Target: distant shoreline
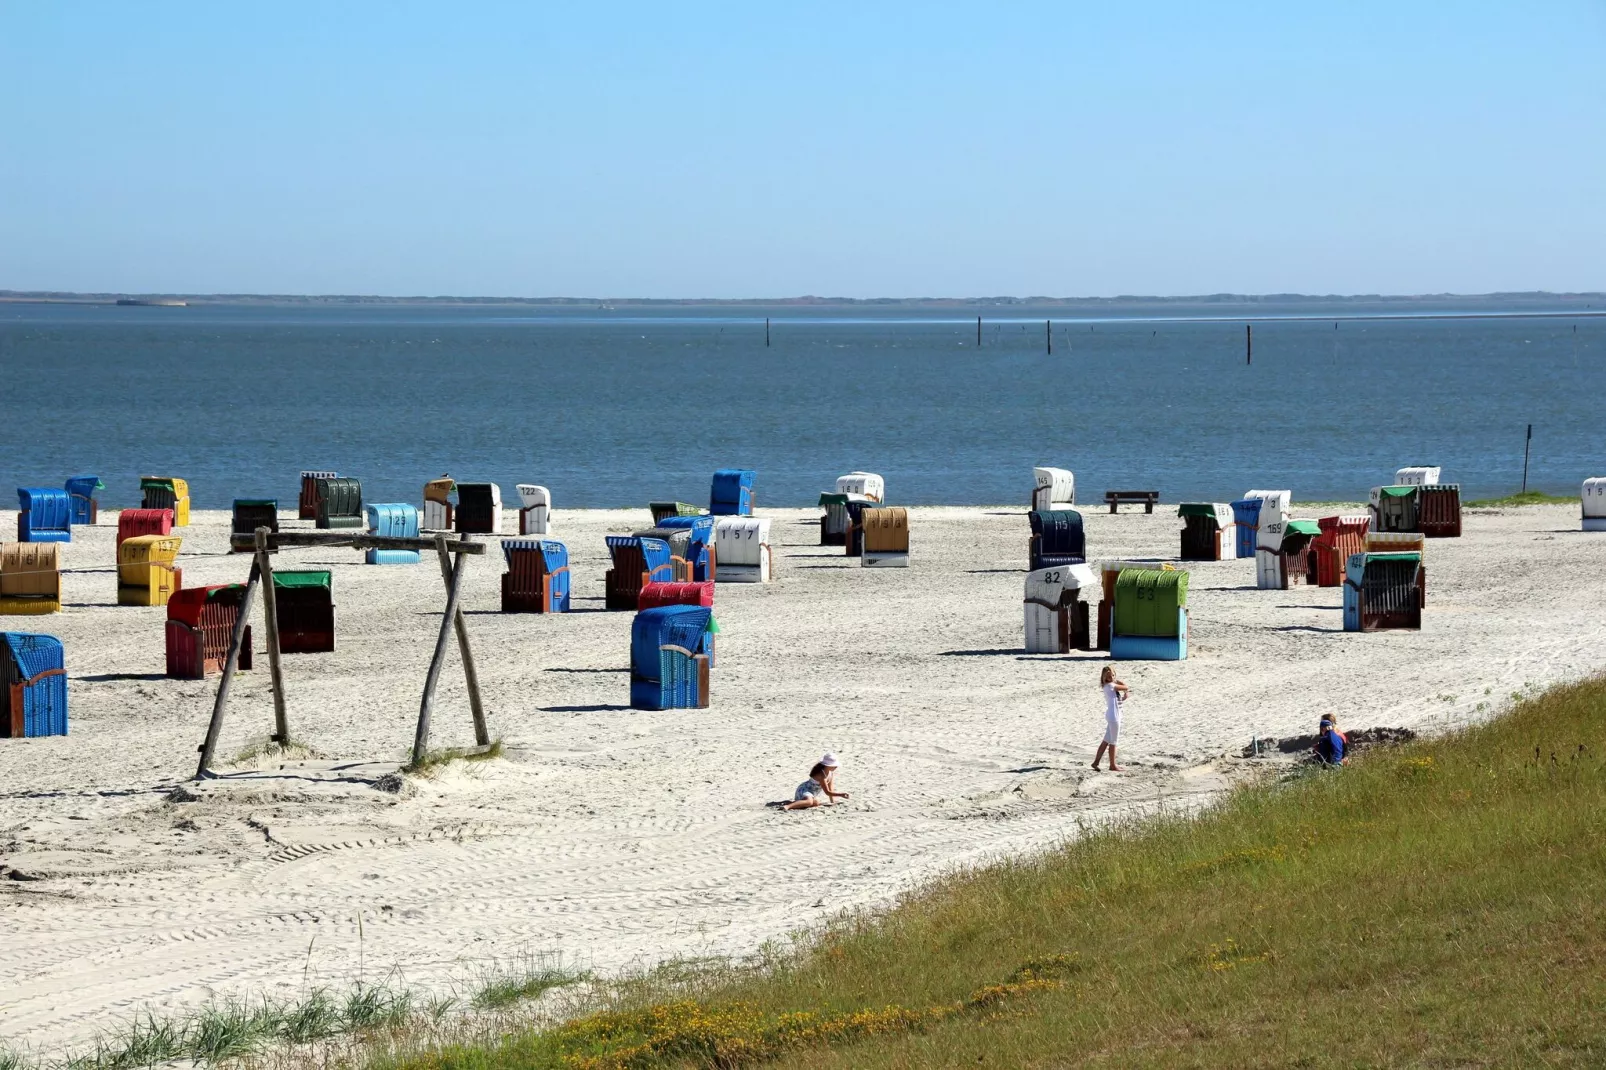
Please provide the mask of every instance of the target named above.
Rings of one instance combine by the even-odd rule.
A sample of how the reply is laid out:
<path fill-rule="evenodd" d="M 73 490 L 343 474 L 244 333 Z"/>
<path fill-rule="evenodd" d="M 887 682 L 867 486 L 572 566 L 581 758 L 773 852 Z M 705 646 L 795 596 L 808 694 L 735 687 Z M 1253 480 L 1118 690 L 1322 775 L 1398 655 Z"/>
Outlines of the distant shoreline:
<path fill-rule="evenodd" d="M 1581 315 L 1606 315 L 1606 292 L 1553 293 L 1544 291 L 1459 294 L 1380 295 L 1224 294 L 1178 296 L 1055 297 L 891 298 L 802 297 L 733 299 L 711 298 L 679 299 L 655 298 L 506 297 L 132 293 L 0 290 L 0 302 L 90 305 L 113 304 L 213 306 L 354 307 L 539 307 L 609 311 L 649 308 L 860 309 L 959 310 L 1165 308 L 1208 306 L 1229 307 L 1259 307 L 1381 305 L 1405 308 L 1452 303 L 1469 307 L 1465 315 L 1523 314 L 1527 308 Z M 1478 306 L 1500 309 L 1498 313 L 1480 312 Z"/>

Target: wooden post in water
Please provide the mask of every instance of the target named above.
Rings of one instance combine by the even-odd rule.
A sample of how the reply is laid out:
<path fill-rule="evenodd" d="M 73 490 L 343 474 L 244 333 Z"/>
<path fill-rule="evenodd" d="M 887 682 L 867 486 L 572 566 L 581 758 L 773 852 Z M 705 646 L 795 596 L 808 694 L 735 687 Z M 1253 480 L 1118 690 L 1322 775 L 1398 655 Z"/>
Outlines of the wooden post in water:
<path fill-rule="evenodd" d="M 982 346 L 982 316 L 977 316 L 977 323 L 976 344 L 978 348 Z"/>
<path fill-rule="evenodd" d="M 255 530 L 256 553 L 255 558 L 256 568 L 263 585 L 263 599 L 264 617 L 275 720 L 274 740 L 283 748 L 288 746 L 290 741 L 282 674 L 280 641 L 276 607 L 276 594 L 268 548 L 269 528 L 260 527 Z"/>
<path fill-rule="evenodd" d="M 1052 333 L 1051 320 L 1045 320 L 1045 333 L 1047 354 L 1052 356 Z"/>
<path fill-rule="evenodd" d="M 261 577 L 258 567 L 253 564 L 245 593 L 241 601 L 238 617 L 233 630 L 229 652 L 226 658 L 205 740 L 200 748 L 200 756 L 195 779 L 200 780 L 206 776 L 214 755 L 224 716 L 233 678 L 238 669 L 238 664 L 254 596 Z"/>
<path fill-rule="evenodd" d="M 471 651 L 465 618 L 460 607 L 454 615 L 454 627 L 464 670 L 477 744 L 482 747 L 489 745 L 490 740 L 480 692 L 476 665 Z M 450 592 L 453 576 L 451 561 L 445 547 L 445 535 L 439 535 L 436 542 L 437 554 L 444 583 Z"/>
<path fill-rule="evenodd" d="M 427 754 L 430 730 L 430 721 L 435 693 L 459 607 L 461 587 L 468 555 L 458 553 L 453 566 L 446 605 L 432 658 L 428 668 L 417 725 L 412 760 L 414 766 L 420 766 Z M 446 536 L 440 533 L 435 540 L 437 551 L 444 552 Z"/>
<path fill-rule="evenodd" d="M 771 342 L 770 337 L 770 318 L 766 316 L 765 325 L 765 343 L 766 347 L 770 347 Z"/>
<path fill-rule="evenodd" d="M 1252 325 L 1246 324 L 1246 365 L 1252 365 Z"/>
<path fill-rule="evenodd" d="M 1531 423 L 1527 425 L 1522 486 L 1522 492 L 1526 494 L 1526 486 L 1528 471 L 1532 432 L 1532 426 Z"/>

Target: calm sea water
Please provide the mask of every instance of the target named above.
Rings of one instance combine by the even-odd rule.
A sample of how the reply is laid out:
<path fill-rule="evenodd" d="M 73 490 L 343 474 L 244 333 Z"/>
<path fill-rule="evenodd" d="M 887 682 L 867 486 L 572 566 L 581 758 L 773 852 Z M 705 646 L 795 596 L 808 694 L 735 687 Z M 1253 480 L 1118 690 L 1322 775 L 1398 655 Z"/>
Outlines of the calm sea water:
<path fill-rule="evenodd" d="M 660 497 L 705 502 L 713 468 L 754 467 L 759 505 L 806 506 L 842 472 L 860 468 L 884 474 L 891 501 L 907 504 L 1024 503 L 1035 463 L 1072 468 L 1086 500 L 1110 488 L 1158 488 L 1167 500 L 1227 500 L 1252 487 L 1290 487 L 1300 500 L 1358 499 L 1404 463 L 1436 464 L 1472 498 L 1510 492 L 1521 484 L 1525 425 L 1535 425 L 1529 486 L 1575 494 L 1582 477 L 1606 473 L 1606 322 L 1595 318 L 1255 320 L 1253 366 L 1245 366 L 1244 318 L 1208 323 L 1145 319 L 1116 309 L 1097 321 L 1055 318 L 1052 356 L 1045 352 L 1044 317 L 987 320 L 979 350 L 974 321 L 953 313 L 873 315 L 776 310 L 767 349 L 762 310 L 724 316 L 679 309 L 649 316 L 600 310 L 532 313 L 528 308 L 245 307 L 160 308 L 0 304 L 0 485 L 60 485 L 65 475 L 95 471 L 105 480 L 104 505 L 136 504 L 139 473 L 186 476 L 198 507 L 223 508 L 235 497 L 296 498 L 300 468 L 326 468 L 361 477 L 367 501 L 418 500 L 423 481 L 441 474 L 500 483 L 510 505 L 517 481 L 548 485 L 559 507 L 638 505 Z"/>

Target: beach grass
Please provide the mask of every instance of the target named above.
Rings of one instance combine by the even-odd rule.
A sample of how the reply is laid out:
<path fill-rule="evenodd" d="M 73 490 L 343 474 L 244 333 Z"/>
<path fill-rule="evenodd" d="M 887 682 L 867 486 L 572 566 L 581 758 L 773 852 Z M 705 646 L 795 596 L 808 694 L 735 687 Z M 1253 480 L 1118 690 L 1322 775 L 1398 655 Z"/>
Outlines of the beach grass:
<path fill-rule="evenodd" d="M 271 759 L 276 760 L 289 761 L 311 759 L 322 757 L 313 747 L 292 739 L 288 744 L 281 744 L 267 739 L 263 739 L 248 745 L 237 752 L 230 764 L 237 766 L 254 765 Z"/>
<path fill-rule="evenodd" d="M 1563 504 L 1578 504 L 1580 500 L 1577 496 L 1558 496 L 1539 491 L 1526 491 L 1502 497 L 1477 500 L 1464 503 L 1467 508 L 1501 508 L 1540 505 Z"/>
<path fill-rule="evenodd" d="M 427 776 L 436 770 L 454 761 L 483 761 L 501 757 L 504 752 L 504 743 L 498 739 L 483 747 L 467 748 L 451 747 L 428 750 L 421 760 L 408 763 L 402 767 L 402 771 L 411 774 Z"/>
<path fill-rule="evenodd" d="M 265 1056 L 277 1066 L 292 1058 L 297 1046 L 338 1037 L 350 1037 L 421 1020 L 414 996 L 408 989 L 386 984 L 359 984 L 337 997 L 324 988 L 314 988 L 297 998 L 226 998 L 169 1017 L 145 1011 L 102 1032 L 84 1049 L 62 1058 L 47 1058 L 0 1047 L 0 1070 L 137 1070 L 182 1061 L 202 1065 L 242 1065 L 242 1061 Z"/>
<path fill-rule="evenodd" d="M 1174 815 L 1095 828 L 1063 849 L 954 876 L 911 895 L 884 914 L 846 918 L 758 970 L 727 970 L 714 980 L 637 985 L 629 995 L 559 1025 L 502 1026 L 500 1036 L 463 1043 L 390 1044 L 367 1065 L 392 1070 L 533 1070 L 537 1068 L 1059 1066 L 1140 1067 L 1597 1066 L 1606 1061 L 1606 813 L 1606 678 L 1523 698 L 1494 721 L 1441 737 L 1364 753 L 1343 770 L 1306 769 L 1280 781 L 1243 787 L 1201 816 Z M 821 879 L 851 858 L 822 859 Z"/>
<path fill-rule="evenodd" d="M 545 962 L 528 962 L 514 967 L 499 966 L 480 975 L 471 1003 L 479 1009 L 497 1010 L 512 1006 L 523 1001 L 535 999 L 556 988 L 573 985 L 587 979 L 587 973 L 564 969 Z"/>

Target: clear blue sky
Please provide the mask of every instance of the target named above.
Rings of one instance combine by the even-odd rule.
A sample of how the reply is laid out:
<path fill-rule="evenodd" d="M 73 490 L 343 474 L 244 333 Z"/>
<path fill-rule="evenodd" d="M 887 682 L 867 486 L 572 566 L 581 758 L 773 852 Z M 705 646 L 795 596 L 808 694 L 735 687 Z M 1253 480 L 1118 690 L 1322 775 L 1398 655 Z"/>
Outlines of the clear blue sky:
<path fill-rule="evenodd" d="M 0 288 L 136 291 L 702 297 L 1191 294 L 1217 292 L 1403 293 L 1606 289 L 1606 2 L 1109 3 L 917 4 L 86 3 L 0 0 Z"/>

